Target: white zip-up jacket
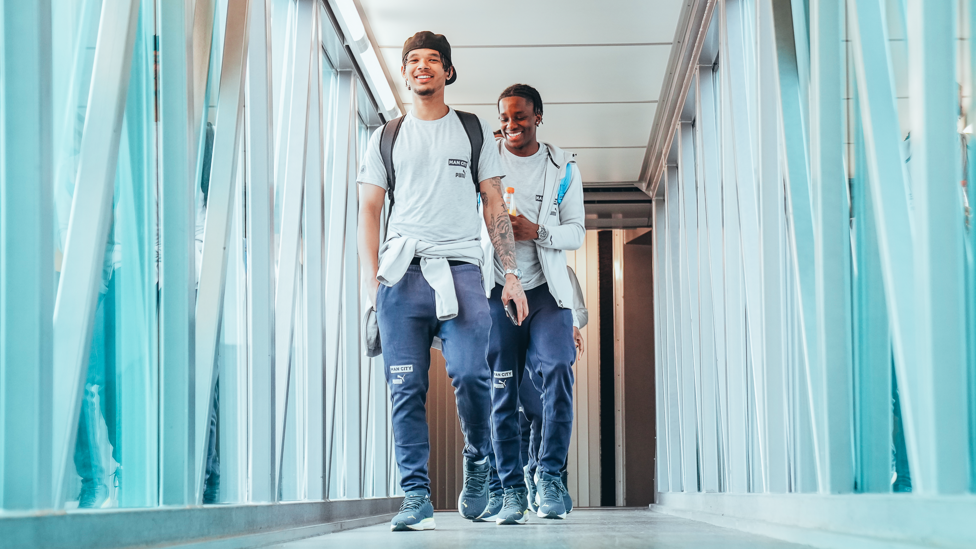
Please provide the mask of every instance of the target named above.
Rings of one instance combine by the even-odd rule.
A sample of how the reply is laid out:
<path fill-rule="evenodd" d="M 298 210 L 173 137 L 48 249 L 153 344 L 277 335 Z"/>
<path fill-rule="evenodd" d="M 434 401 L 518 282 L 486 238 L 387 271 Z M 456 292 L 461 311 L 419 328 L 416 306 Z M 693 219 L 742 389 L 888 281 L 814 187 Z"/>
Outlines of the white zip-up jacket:
<path fill-rule="evenodd" d="M 548 238 L 544 241 L 535 240 L 541 267 L 550 291 L 559 307 L 574 310 L 574 291 L 567 268 L 566 250 L 576 250 L 582 246 L 585 238 L 583 192 L 581 175 L 575 160 L 575 154 L 541 141 L 540 146 L 546 147 L 548 154 L 545 172 L 545 181 L 542 204 L 547 206 L 540 212 L 538 224 L 545 226 L 549 233 Z M 481 239 L 486 259 L 482 265 L 483 275 L 488 295 L 495 284 L 494 264 L 493 257 L 495 252 L 485 227 Z M 561 203 L 557 204 L 559 187 L 568 169 L 572 169 L 571 181 Z M 574 326 L 580 326 L 574 312 Z M 499 140 L 498 145 L 500 154 L 503 141 Z"/>

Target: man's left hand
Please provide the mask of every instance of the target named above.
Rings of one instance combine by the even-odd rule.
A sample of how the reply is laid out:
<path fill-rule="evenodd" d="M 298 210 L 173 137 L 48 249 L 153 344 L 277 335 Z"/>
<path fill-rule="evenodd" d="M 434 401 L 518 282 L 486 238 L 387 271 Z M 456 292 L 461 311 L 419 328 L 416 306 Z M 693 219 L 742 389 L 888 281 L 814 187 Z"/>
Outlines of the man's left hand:
<path fill-rule="evenodd" d="M 538 225 L 530 221 L 522 215 L 514 216 L 509 215 L 513 229 L 515 241 L 528 241 L 535 240 L 538 236 Z"/>
<path fill-rule="evenodd" d="M 583 338 L 579 329 L 574 326 L 573 329 L 573 333 L 574 343 L 576 347 L 577 351 L 576 362 L 578 363 L 583 354 L 585 350 Z"/>

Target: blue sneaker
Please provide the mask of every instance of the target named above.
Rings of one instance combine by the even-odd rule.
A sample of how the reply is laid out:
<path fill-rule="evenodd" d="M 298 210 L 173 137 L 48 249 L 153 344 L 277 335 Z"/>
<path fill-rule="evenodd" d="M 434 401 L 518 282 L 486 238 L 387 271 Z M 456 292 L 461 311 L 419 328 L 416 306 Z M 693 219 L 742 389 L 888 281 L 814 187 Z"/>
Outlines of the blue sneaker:
<path fill-rule="evenodd" d="M 458 501 L 458 510 L 460 515 L 466 519 L 473 520 L 483 517 L 487 509 L 489 500 L 488 479 L 490 467 L 487 456 L 479 463 L 465 457 L 463 461 L 463 486 Z"/>
<path fill-rule="evenodd" d="M 528 509 L 534 512 L 538 512 L 538 493 L 536 483 L 534 478 L 534 474 L 530 472 L 527 465 L 523 468 L 524 474 L 524 479 L 527 490 Z"/>
<path fill-rule="evenodd" d="M 435 530 L 435 522 L 433 516 L 433 507 L 428 493 L 424 490 L 417 490 L 406 493 L 398 513 L 391 521 L 391 531 L 426 530 Z"/>
<path fill-rule="evenodd" d="M 524 524 L 528 519 L 529 510 L 528 512 L 527 490 L 523 487 L 509 487 L 504 490 L 504 500 L 502 508 L 495 518 L 496 524 L 500 525 L 517 524 Z"/>
<path fill-rule="evenodd" d="M 567 491 L 561 480 L 558 476 L 551 475 L 547 472 L 543 472 L 538 483 L 538 487 L 540 498 L 540 503 L 537 514 L 540 518 L 557 519 L 564 519 L 568 513 L 564 502 L 564 494 L 568 495 Z"/>
<path fill-rule="evenodd" d="M 502 509 L 504 492 L 500 490 L 490 491 L 487 508 L 481 517 L 474 519 L 474 522 L 478 522 L 493 521 Z"/>

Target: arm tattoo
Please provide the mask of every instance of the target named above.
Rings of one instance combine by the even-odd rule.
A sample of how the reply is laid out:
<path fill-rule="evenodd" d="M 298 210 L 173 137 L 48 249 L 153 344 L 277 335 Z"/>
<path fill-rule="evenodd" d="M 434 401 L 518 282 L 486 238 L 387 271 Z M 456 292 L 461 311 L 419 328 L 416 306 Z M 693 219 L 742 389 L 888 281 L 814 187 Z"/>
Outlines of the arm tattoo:
<path fill-rule="evenodd" d="M 489 200 L 489 192 L 481 191 L 482 202 L 485 208 L 485 220 L 491 241 L 504 269 L 516 269 L 515 243 L 514 236 L 510 220 L 502 198 L 500 177 L 489 179 L 490 190 L 496 195 L 494 201 Z"/>

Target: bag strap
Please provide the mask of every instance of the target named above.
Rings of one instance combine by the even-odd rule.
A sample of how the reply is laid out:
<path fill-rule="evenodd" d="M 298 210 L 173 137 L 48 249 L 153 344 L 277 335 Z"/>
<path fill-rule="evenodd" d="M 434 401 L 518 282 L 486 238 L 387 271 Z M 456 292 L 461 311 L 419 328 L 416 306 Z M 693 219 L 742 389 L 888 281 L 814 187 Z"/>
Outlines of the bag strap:
<path fill-rule="evenodd" d="M 566 171 L 564 177 L 561 182 L 558 193 L 557 204 L 561 205 L 562 202 L 567 192 L 572 179 L 572 169 L 573 163 L 567 163 L 566 167 Z"/>
<path fill-rule="evenodd" d="M 471 173 L 474 183 L 476 193 L 480 197 L 480 191 L 479 166 L 480 156 L 484 142 L 484 136 L 480 120 L 477 115 L 462 111 L 455 110 L 463 126 L 468 138 L 471 148 Z"/>
<path fill-rule="evenodd" d="M 396 181 L 395 170 L 393 160 L 393 150 L 395 142 L 405 116 L 401 116 L 389 121 L 384 125 L 380 142 L 380 152 L 383 163 L 386 170 L 388 187 L 387 191 L 389 198 L 391 211 L 395 201 L 394 198 L 394 192 Z"/>

